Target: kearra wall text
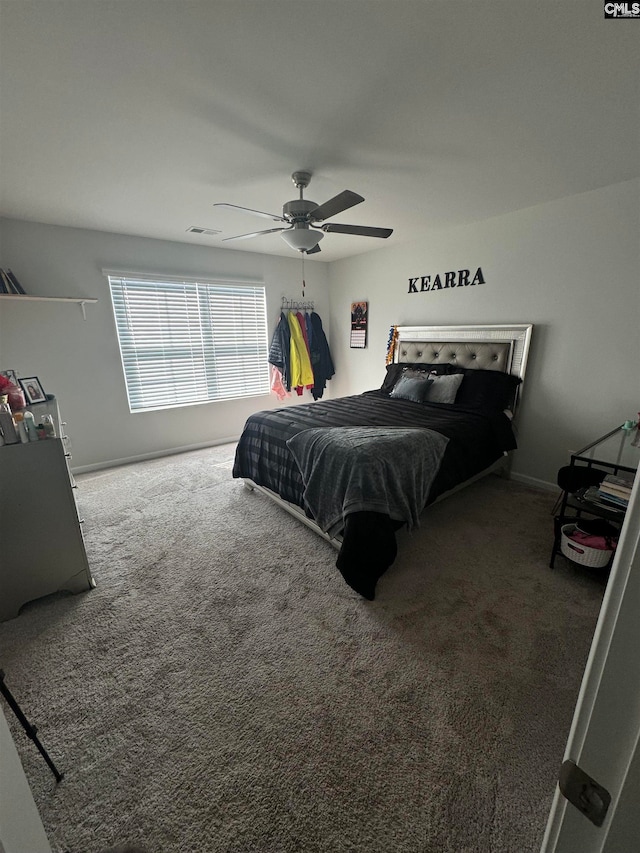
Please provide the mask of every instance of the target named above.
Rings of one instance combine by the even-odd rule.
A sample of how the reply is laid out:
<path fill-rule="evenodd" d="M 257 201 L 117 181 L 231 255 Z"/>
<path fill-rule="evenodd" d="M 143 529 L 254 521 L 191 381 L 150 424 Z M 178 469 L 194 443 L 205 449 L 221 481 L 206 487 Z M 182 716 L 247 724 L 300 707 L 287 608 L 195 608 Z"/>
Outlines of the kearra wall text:
<path fill-rule="evenodd" d="M 485 283 L 485 281 L 481 267 L 478 267 L 472 279 L 470 269 L 463 269 L 455 271 L 448 271 L 441 275 L 437 274 L 433 277 L 430 275 L 420 276 L 413 278 L 409 278 L 409 286 L 408 293 L 416 293 L 465 286 L 472 286 Z"/>

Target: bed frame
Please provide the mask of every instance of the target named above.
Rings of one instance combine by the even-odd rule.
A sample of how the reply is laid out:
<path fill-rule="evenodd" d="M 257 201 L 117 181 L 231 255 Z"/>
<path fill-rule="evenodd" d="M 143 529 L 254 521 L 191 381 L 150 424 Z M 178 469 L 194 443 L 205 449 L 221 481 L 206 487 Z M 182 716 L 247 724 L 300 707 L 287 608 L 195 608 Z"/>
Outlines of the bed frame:
<path fill-rule="evenodd" d="M 398 326 L 393 362 L 408 363 L 444 363 L 472 369 L 497 370 L 515 375 L 524 381 L 533 325 L 528 324 L 510 325 L 416 326 Z M 279 495 L 249 479 L 244 479 L 245 487 L 263 494 L 299 521 L 304 524 L 340 551 L 342 543 L 342 536 L 330 537 L 311 519 L 307 517 L 301 508 L 282 499 Z M 499 460 L 488 468 L 463 483 L 439 496 L 436 503 L 442 500 L 490 473 L 504 466 L 504 460 Z M 512 414 L 515 419 L 522 392 L 520 385 L 513 402 Z"/>

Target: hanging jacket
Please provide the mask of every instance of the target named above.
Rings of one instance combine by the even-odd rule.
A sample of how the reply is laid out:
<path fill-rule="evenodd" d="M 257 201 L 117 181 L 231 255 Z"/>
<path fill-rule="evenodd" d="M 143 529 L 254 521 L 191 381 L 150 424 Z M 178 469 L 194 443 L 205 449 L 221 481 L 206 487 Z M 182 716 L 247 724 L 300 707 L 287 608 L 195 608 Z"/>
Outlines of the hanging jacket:
<path fill-rule="evenodd" d="M 311 359 L 314 378 L 314 383 L 311 391 L 314 401 L 322 397 L 328 380 L 332 378 L 335 372 L 328 343 L 322 327 L 321 317 L 313 311 L 310 317 L 312 331 L 311 340 Z"/>
<path fill-rule="evenodd" d="M 307 336 L 307 341 L 310 352 L 311 351 L 312 343 L 312 329 L 311 320 L 309 312 L 305 312 L 305 320 Z"/>
<path fill-rule="evenodd" d="M 268 357 L 268 361 L 280 371 L 283 383 L 287 391 L 291 390 L 290 344 L 291 333 L 287 316 L 281 311 L 280 318 L 271 341 Z"/>
<path fill-rule="evenodd" d="M 295 387 L 298 394 L 302 394 L 302 386 L 312 387 L 314 384 L 314 376 L 310 361 L 310 359 L 300 325 L 299 321 L 292 311 L 288 316 L 288 321 L 290 332 L 290 358 L 291 376 L 290 374 L 291 387 Z"/>
<path fill-rule="evenodd" d="M 301 331 L 305 344 L 308 356 L 311 364 L 309 341 L 305 317 L 300 311 L 295 314 L 300 325 Z"/>

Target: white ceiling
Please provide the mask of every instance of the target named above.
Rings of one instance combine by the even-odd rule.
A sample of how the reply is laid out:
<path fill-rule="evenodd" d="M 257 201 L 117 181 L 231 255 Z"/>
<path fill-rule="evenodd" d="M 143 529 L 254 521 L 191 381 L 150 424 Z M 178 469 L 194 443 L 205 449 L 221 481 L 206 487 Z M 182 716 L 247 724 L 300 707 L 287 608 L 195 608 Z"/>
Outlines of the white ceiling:
<path fill-rule="evenodd" d="M 328 261 L 419 238 L 429 230 L 471 222 L 639 176 L 640 20 L 603 20 L 603 0 L 299 0 L 0 0 L 1 70 L 0 214 L 22 219 L 295 257 L 278 234 L 224 244 L 222 238 L 271 227 L 267 219 L 213 207 L 214 202 L 226 202 L 279 214 L 284 202 L 298 196 L 289 176 L 296 169 L 310 169 L 314 176 L 305 196 L 321 203 L 347 187 L 367 200 L 331 221 L 394 228 L 388 241 L 328 233 L 315 260 Z M 221 235 L 206 238 L 185 233 L 193 225 L 222 230 Z"/>

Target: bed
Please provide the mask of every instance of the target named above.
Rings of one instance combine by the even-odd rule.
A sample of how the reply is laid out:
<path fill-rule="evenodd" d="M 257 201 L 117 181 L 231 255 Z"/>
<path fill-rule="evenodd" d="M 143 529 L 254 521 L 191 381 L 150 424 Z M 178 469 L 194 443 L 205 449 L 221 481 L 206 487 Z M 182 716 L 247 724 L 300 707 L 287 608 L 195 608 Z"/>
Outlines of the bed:
<path fill-rule="evenodd" d="M 514 422 L 522 392 L 532 328 L 532 324 L 477 326 L 398 326 L 393 362 L 383 369 L 381 386 L 357 395 L 259 412 L 248 418 L 237 446 L 233 472 L 250 489 L 259 491 L 334 545 L 338 552 L 336 566 L 347 584 L 365 598 L 373 601 L 377 582 L 397 556 L 396 531 L 405 524 L 410 529 L 419 525 L 424 508 L 505 464 L 516 445 Z"/>

